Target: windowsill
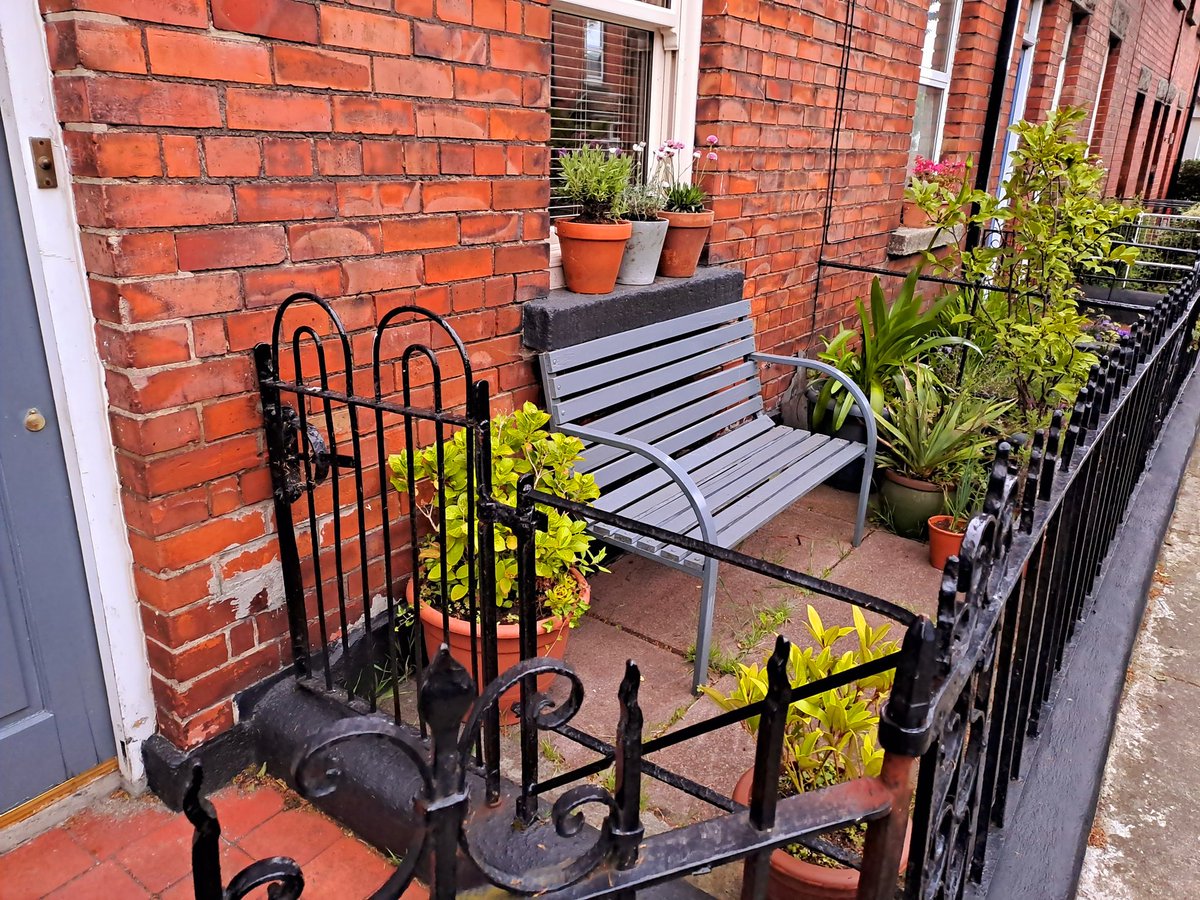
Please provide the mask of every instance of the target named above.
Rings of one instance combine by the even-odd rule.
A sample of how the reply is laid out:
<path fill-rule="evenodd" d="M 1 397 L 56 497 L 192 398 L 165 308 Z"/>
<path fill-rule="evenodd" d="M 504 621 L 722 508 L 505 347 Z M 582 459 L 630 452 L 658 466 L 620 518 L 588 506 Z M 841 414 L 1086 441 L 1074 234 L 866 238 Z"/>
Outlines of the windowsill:
<path fill-rule="evenodd" d="M 965 228 L 960 225 L 939 235 L 932 245 L 930 243 L 937 231 L 936 227 L 913 228 L 902 226 L 893 231 L 887 247 L 887 255 L 892 258 L 907 257 L 915 255 L 929 249 L 935 249 L 959 242 L 965 233 Z"/>
<path fill-rule="evenodd" d="M 523 343 L 526 348 L 537 351 L 555 350 L 743 299 L 743 276 L 740 270 L 716 266 L 699 268 L 691 278 L 658 278 L 650 285 L 618 285 L 612 293 L 601 295 L 578 294 L 562 289 L 552 289 L 546 298 L 525 302 L 523 309 Z"/>

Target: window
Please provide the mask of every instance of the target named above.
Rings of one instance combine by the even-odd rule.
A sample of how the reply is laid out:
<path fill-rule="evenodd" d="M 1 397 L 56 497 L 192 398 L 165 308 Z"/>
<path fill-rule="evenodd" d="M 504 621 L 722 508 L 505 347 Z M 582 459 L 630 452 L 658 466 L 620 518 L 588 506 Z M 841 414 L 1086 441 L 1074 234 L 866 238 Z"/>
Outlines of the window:
<path fill-rule="evenodd" d="M 1000 173 L 997 185 L 997 195 L 1002 196 L 1003 186 L 1013 171 L 1013 161 L 1012 154 L 1017 145 L 1017 138 L 1010 127 L 1024 118 L 1031 84 L 1032 71 L 1034 63 L 1043 8 L 1043 0 L 1032 0 L 1022 38 L 1017 70 L 1010 107 L 1008 126 L 1005 136 Z"/>
<path fill-rule="evenodd" d="M 694 136 L 699 56 L 701 0 L 552 0 L 551 129 L 550 146 L 555 152 L 593 143 L 630 150 L 637 142 L 655 146 L 671 137 L 690 144 Z M 575 214 L 560 194 L 556 155 L 551 152 L 551 219 Z M 557 245 L 551 240 L 552 285 L 559 286 Z"/>
<path fill-rule="evenodd" d="M 944 123 L 962 0 L 931 0 L 924 42 L 913 127 L 910 155 L 919 155 L 929 159 L 937 159 L 941 149 Z"/>
<path fill-rule="evenodd" d="M 1120 50 L 1120 41 L 1113 36 L 1109 41 L 1108 49 L 1102 69 L 1099 87 L 1097 91 L 1088 133 L 1089 152 L 1100 153 L 1103 144 L 1108 117 L 1111 106 Z"/>

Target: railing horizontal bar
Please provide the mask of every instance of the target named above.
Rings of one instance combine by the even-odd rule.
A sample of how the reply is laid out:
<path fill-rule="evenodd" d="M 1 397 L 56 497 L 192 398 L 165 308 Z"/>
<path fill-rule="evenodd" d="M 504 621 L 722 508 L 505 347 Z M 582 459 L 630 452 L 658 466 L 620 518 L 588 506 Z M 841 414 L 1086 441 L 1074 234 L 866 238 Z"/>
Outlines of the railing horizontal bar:
<path fill-rule="evenodd" d="M 611 526 L 713 558 L 791 585 L 804 588 L 870 610 L 907 626 L 919 618 L 915 613 L 895 603 L 794 570 L 684 535 L 535 490 L 530 493 L 533 502 L 551 507 L 586 521 L 590 520 Z"/>
<path fill-rule="evenodd" d="M 472 421 L 463 416 L 447 412 L 439 412 L 396 404 L 381 400 L 354 396 L 330 389 L 322 389 L 271 379 L 263 379 L 263 385 L 285 392 L 327 400 L 337 401 L 347 405 L 382 411 L 424 420 L 465 427 L 473 425 Z"/>

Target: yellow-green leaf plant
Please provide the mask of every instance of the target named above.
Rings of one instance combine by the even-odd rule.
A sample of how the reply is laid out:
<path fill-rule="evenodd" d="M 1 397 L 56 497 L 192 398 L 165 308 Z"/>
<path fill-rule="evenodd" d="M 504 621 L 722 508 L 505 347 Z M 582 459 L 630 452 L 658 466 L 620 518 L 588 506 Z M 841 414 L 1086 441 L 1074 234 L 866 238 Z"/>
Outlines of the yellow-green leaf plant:
<path fill-rule="evenodd" d="M 416 451 L 412 458 L 416 496 L 410 499 L 431 530 L 420 542 L 419 556 L 422 568 L 422 600 L 463 620 L 470 617 L 468 541 L 478 550 L 478 527 L 469 517 L 467 431 L 463 428 L 441 444 L 444 503 L 439 493 L 438 443 Z M 490 423 L 492 450 L 492 497 L 501 503 L 515 507 L 518 479 L 532 473 L 536 490 L 581 503 L 590 503 L 600 495 L 594 477 L 574 470 L 582 460 L 583 443 L 578 439 L 544 429 L 551 417 L 530 402 L 511 414 L 494 417 Z M 593 538 L 585 532 L 586 523 L 550 507 L 538 506 L 547 516 L 548 528 L 535 534 L 535 567 L 541 617 L 559 616 L 573 628 L 588 608 L 572 570 L 585 577 L 602 569 L 604 549 L 593 547 Z M 494 527 L 495 595 L 501 622 L 516 620 L 518 568 L 516 534 L 499 523 Z M 409 494 L 407 450 L 388 457 L 392 486 L 402 494 Z M 439 522 L 445 524 L 446 546 L 440 547 Z"/>

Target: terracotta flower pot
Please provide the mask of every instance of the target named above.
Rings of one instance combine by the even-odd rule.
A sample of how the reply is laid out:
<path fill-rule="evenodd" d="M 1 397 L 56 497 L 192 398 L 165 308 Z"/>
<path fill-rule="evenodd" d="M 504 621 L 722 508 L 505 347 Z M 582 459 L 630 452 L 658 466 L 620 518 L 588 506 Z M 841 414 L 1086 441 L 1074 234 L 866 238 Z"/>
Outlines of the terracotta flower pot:
<path fill-rule="evenodd" d="M 581 223 L 575 219 L 562 219 L 555 223 L 561 249 L 564 279 L 568 290 L 586 294 L 605 294 L 613 291 L 625 248 L 632 231 L 632 224 L 627 221 L 610 224 Z"/>
<path fill-rule="evenodd" d="M 475 642 L 472 642 L 471 625 L 469 621 L 449 616 L 450 631 L 448 643 L 451 657 L 471 673 L 478 671 L 482 682 L 483 665 L 481 636 L 477 626 Z M 539 619 L 537 640 L 538 656 L 560 660 L 564 658 L 565 651 L 571 629 L 558 616 Z M 516 624 L 502 624 L 497 626 L 497 671 L 500 675 L 520 661 L 520 626 Z M 432 657 L 445 639 L 442 612 L 422 601 L 419 612 L 427 656 Z M 515 725 L 520 719 L 511 709 L 519 699 L 519 685 L 504 692 L 500 699 L 501 725 Z M 571 571 L 580 585 L 583 600 L 590 601 L 590 585 L 582 575 Z M 543 675 L 538 678 L 538 690 L 547 690 L 555 675 Z M 406 589 L 406 598 L 410 606 L 413 601 L 413 581 L 410 577 Z M 477 684 L 477 690 L 480 694 L 487 684 Z"/>
<path fill-rule="evenodd" d="M 795 857 L 780 848 L 771 854 L 767 893 L 768 900 L 856 900 L 860 872 L 850 868 L 821 866 Z M 734 788 L 733 799 L 742 804 L 749 804 L 753 775 L 753 768 L 743 774 Z M 907 865 L 912 826 L 909 821 L 899 867 L 902 873 Z"/>
<path fill-rule="evenodd" d="M 943 570 L 947 560 L 950 556 L 959 554 L 965 533 L 961 530 L 954 530 L 963 524 L 960 520 L 956 520 L 950 515 L 936 515 L 928 518 L 930 563 L 935 569 Z"/>
<path fill-rule="evenodd" d="M 910 228 L 927 228 L 933 225 L 927 213 L 914 203 L 906 199 L 903 203 L 901 214 L 901 222 L 902 226 Z"/>
<path fill-rule="evenodd" d="M 660 215 L 669 222 L 658 270 L 660 275 L 671 277 L 691 277 L 694 273 L 714 219 L 714 211 L 706 210 L 699 213 L 690 213 L 663 211 Z"/>
<path fill-rule="evenodd" d="M 881 501 L 886 505 L 897 534 L 915 539 L 920 537 L 930 517 L 941 513 L 945 499 L 942 487 L 935 484 L 903 476 L 891 469 L 885 469 L 880 487 Z"/>

